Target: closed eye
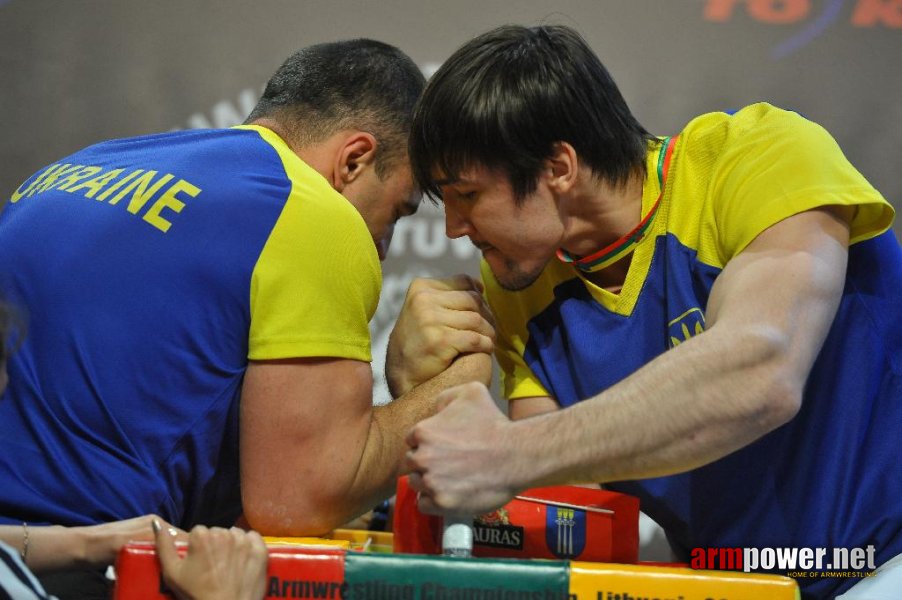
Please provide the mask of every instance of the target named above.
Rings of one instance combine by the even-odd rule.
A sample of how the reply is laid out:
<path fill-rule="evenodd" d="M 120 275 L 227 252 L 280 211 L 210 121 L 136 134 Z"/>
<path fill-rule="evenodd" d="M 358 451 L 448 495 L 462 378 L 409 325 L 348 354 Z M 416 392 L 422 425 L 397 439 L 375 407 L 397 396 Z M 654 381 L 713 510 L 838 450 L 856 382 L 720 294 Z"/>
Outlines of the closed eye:
<path fill-rule="evenodd" d="M 452 189 L 455 197 L 458 201 L 472 202 L 477 198 L 478 194 L 478 190 L 462 190 Z"/>
<path fill-rule="evenodd" d="M 469 185 L 466 187 L 447 184 L 440 189 L 441 190 L 441 202 L 450 201 L 474 202 L 477 198 L 479 193 L 478 189 L 468 189 Z"/>

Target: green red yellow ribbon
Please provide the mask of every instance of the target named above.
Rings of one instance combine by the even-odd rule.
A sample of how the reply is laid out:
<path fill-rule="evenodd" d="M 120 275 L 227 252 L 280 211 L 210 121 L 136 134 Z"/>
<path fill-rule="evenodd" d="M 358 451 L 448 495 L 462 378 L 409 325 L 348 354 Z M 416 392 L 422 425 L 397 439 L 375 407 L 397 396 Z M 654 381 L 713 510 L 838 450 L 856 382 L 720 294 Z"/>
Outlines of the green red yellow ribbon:
<path fill-rule="evenodd" d="M 603 269 L 618 261 L 633 251 L 650 227 L 659 206 L 664 193 L 664 187 L 674 146 L 678 136 L 663 139 L 664 148 L 660 153 L 658 158 L 657 171 L 660 187 L 660 193 L 651 209 L 634 229 L 616 241 L 594 253 L 583 257 L 572 255 L 562 248 L 557 250 L 557 256 L 561 261 L 572 264 L 583 272 L 595 272 Z"/>

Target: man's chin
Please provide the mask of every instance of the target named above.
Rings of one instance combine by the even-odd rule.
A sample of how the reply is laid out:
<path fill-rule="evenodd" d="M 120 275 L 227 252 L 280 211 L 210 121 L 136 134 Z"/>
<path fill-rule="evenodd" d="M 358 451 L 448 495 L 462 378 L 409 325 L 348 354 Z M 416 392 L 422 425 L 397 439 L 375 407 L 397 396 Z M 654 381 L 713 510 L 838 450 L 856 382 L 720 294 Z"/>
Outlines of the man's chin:
<path fill-rule="evenodd" d="M 544 270 L 544 265 L 528 272 L 523 270 L 517 265 L 506 262 L 501 273 L 490 261 L 487 261 L 494 275 L 496 280 L 502 289 L 513 292 L 520 291 L 529 287 L 536 281 Z"/>
<path fill-rule="evenodd" d="M 538 277 L 538 275 L 530 278 L 512 278 L 498 279 L 499 284 L 505 291 L 516 292 L 521 291 L 532 285 Z"/>

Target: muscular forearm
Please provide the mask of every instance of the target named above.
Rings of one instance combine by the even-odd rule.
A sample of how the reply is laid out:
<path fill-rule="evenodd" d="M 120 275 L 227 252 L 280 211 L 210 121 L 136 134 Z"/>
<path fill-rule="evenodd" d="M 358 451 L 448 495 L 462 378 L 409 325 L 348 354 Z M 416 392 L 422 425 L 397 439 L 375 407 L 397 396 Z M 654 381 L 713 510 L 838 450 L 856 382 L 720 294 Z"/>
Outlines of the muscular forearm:
<path fill-rule="evenodd" d="M 308 428 L 308 434 L 287 438 L 287 443 L 299 440 L 304 443 L 286 454 L 283 447 L 271 442 L 285 438 L 277 431 L 270 431 L 267 438 L 246 438 L 243 447 L 242 495 L 246 518 L 251 526 L 265 535 L 295 536 L 324 534 L 368 510 L 393 493 L 405 449 L 404 436 L 414 424 L 436 412 L 436 395 L 446 388 L 469 381 L 487 381 L 491 378 L 492 358 L 486 354 L 462 355 L 444 371 L 387 405 L 374 408 L 368 402 L 366 410 L 355 410 L 340 400 L 363 392 L 363 382 L 354 380 L 354 372 L 370 365 L 345 365 L 336 371 L 328 365 L 315 372 L 323 385 L 329 385 L 333 402 L 301 417 L 278 419 L 276 426 L 292 430 L 295 420 Z M 255 419 L 271 415 L 245 403 L 244 426 L 251 430 Z M 262 381 L 253 374 L 245 380 L 245 389 L 255 394 Z M 359 389 L 351 392 L 340 389 L 343 383 Z M 312 390 L 308 398 L 323 397 Z M 368 397 L 371 389 L 370 378 L 366 384 Z"/>
<path fill-rule="evenodd" d="M 599 482 L 654 477 L 683 471 L 711 462 L 747 444 L 791 418 L 803 381 L 786 376 L 784 344 L 778 336 L 746 332 L 740 344 L 731 333 L 732 340 L 712 330 L 671 350 L 626 379 L 593 398 L 570 408 L 514 423 L 511 431 L 522 456 L 514 461 L 521 466 L 514 487 L 580 482 Z"/>
<path fill-rule="evenodd" d="M 764 232 L 724 268 L 713 287 L 705 315 L 709 329 L 658 357 L 628 378 L 593 399 L 561 412 L 522 422 L 524 439 L 542 440 L 547 446 L 535 463 L 533 482 L 549 483 L 567 480 L 606 481 L 650 477 L 683 471 L 711 462 L 749 443 L 792 418 L 800 406 L 805 382 L 834 318 L 843 291 L 847 252 L 849 211 L 811 211 L 783 221 Z M 545 432 L 566 431 L 566 443 L 560 437 Z"/>
<path fill-rule="evenodd" d="M 783 394 L 779 387 L 780 344 L 764 339 L 754 342 L 748 337 L 740 354 L 723 352 L 717 331 L 708 330 L 704 344 L 687 341 L 603 393 L 567 408 L 510 422 L 494 406 L 486 388 L 476 385 L 459 386 L 443 394 L 443 410 L 416 426 L 406 440 L 411 449 L 404 463 L 412 470 L 411 486 L 421 494 L 419 505 L 422 511 L 478 514 L 496 508 L 524 489 L 551 485 L 614 481 L 658 476 L 694 468 L 736 449 L 785 418 L 778 410 L 770 411 L 760 398 L 774 397 L 773 406 L 783 405 L 776 397 Z M 686 361 L 698 361 L 696 370 L 688 371 Z"/>
<path fill-rule="evenodd" d="M 414 428 L 409 443 L 413 450 L 407 464 L 418 473 L 411 483 L 422 494 L 420 506 L 430 510 L 476 512 L 500 505 L 521 489 L 545 485 L 641 479 L 686 471 L 715 460 L 746 445 L 791 419 L 800 409 L 804 385 L 836 313 L 844 285 L 848 225 L 832 213 L 814 211 L 785 220 L 762 233 L 727 264 L 715 282 L 705 308 L 706 330 L 660 355 L 611 388 L 568 408 L 513 422 L 488 414 L 485 391 L 472 387 L 455 390 L 448 408 Z M 485 424 L 475 418 L 477 411 L 486 411 Z"/>

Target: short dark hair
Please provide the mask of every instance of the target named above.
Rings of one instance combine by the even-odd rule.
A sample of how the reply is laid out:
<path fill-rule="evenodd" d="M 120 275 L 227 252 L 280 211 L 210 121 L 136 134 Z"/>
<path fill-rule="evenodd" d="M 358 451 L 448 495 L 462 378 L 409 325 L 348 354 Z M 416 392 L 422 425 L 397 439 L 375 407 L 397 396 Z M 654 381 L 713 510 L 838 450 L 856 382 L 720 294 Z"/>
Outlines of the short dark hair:
<path fill-rule="evenodd" d="M 407 142 L 414 106 L 425 85 L 425 79 L 416 64 L 395 46 L 365 38 L 313 45 L 299 50 L 289 57 L 269 80 L 262 96 L 246 121 L 251 122 L 262 117 L 276 118 L 302 144 L 317 142 L 343 129 L 354 128 L 372 133 L 379 143 L 376 153 L 376 172 L 381 178 L 407 150 Z"/>
<path fill-rule="evenodd" d="M 507 25 L 482 34 L 458 49 L 430 79 L 417 107 L 410 138 L 410 154 L 415 179 L 423 191 L 437 198 L 441 196 L 432 171 L 436 168 L 453 181 L 465 168 L 480 166 L 507 173 L 517 200 L 534 191 L 543 162 L 553 154 L 555 142 L 568 141 L 595 175 L 616 185 L 625 183 L 633 173 L 644 173 L 648 141 L 654 139 L 632 114 L 612 78 L 585 40 L 573 29 L 563 26 L 524 27 Z"/>

